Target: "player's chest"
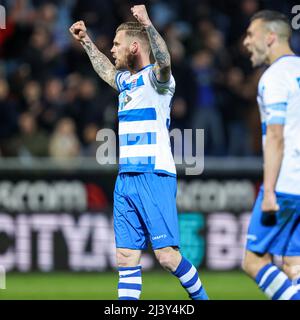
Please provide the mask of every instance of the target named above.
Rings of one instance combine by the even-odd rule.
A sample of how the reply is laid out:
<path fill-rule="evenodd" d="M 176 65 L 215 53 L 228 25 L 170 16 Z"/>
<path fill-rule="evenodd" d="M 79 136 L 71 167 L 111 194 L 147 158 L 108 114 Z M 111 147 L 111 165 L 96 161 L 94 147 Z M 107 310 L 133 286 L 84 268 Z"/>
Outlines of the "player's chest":
<path fill-rule="evenodd" d="M 139 105 L 140 107 L 142 103 L 144 103 L 147 98 L 147 83 L 145 80 L 143 75 L 139 75 L 138 77 L 135 77 L 123 82 L 122 85 L 122 91 L 119 95 L 119 102 L 118 111 L 122 111 L 129 108 L 131 109 L 134 108 L 139 108 Z"/>

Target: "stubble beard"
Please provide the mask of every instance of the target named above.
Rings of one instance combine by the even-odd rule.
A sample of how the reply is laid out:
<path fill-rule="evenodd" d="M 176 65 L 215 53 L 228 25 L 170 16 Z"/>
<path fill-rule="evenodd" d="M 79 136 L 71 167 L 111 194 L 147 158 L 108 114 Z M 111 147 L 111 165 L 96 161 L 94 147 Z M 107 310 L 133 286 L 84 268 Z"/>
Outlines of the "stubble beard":
<path fill-rule="evenodd" d="M 252 53 L 252 57 L 256 57 L 252 62 L 253 67 L 259 67 L 267 63 L 268 53 L 267 55 L 267 50 L 264 48 L 260 48 L 256 47 L 254 53 Z"/>
<path fill-rule="evenodd" d="M 126 57 L 126 59 L 127 69 L 134 70 L 135 68 L 136 63 L 136 59 L 135 55 L 134 55 L 130 53 L 128 53 Z"/>
<path fill-rule="evenodd" d="M 136 59 L 135 55 L 130 54 L 132 53 L 127 53 L 125 57 L 121 60 L 122 59 L 119 59 L 115 66 L 117 70 L 122 70 L 126 69 L 127 70 L 134 70 L 136 63 Z"/>

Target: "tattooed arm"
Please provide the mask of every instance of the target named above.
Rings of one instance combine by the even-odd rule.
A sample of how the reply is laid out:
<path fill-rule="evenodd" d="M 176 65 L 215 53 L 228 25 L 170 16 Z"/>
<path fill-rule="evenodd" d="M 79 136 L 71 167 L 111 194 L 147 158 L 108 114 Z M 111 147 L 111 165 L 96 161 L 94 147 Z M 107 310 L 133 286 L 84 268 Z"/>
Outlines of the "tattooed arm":
<path fill-rule="evenodd" d="M 158 81 L 162 82 L 166 82 L 170 79 L 171 71 L 171 60 L 169 52 L 165 42 L 157 31 L 152 24 L 148 16 L 146 9 L 144 5 L 136 5 L 131 10 L 134 16 L 146 29 L 151 47 L 152 52 L 156 62 L 154 68 L 154 72 Z"/>
<path fill-rule="evenodd" d="M 79 41 L 85 50 L 89 57 L 94 69 L 100 77 L 112 87 L 117 90 L 117 86 L 115 82 L 115 78 L 117 71 L 113 64 L 110 61 L 103 53 L 98 50 L 98 49 L 92 41 L 87 34 L 85 25 L 83 21 L 78 21 L 72 25 L 69 29 L 75 39 Z"/>
<path fill-rule="evenodd" d="M 81 42 L 81 43 L 83 47 L 87 53 L 89 57 L 94 69 L 101 78 L 111 86 L 115 89 L 117 90 L 116 81 L 115 83 L 115 78 L 117 71 L 116 69 L 110 61 L 104 54 L 100 52 L 93 42 L 92 42 L 90 38 L 88 38 Z"/>
<path fill-rule="evenodd" d="M 150 43 L 153 55 L 155 59 L 156 63 L 154 67 L 154 71 L 158 81 L 165 82 L 169 80 L 171 72 L 171 62 L 170 55 L 167 48 L 166 44 L 162 37 L 159 34 L 152 24 L 145 28 L 146 29 Z"/>

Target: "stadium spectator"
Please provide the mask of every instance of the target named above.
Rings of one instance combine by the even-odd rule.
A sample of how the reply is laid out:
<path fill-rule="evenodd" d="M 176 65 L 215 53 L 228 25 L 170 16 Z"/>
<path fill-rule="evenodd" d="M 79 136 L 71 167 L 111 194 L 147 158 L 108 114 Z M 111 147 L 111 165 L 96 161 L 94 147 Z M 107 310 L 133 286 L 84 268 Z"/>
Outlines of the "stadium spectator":
<path fill-rule="evenodd" d="M 83 136 L 83 132 L 86 125 L 92 122 L 97 123 L 100 127 L 103 121 L 102 116 L 101 103 L 99 95 L 97 92 L 96 82 L 89 78 L 85 78 L 81 80 L 80 87 L 76 89 L 80 92 L 77 101 L 76 109 L 77 115 L 74 114 L 74 118 L 79 136 L 82 141 Z"/>
<path fill-rule="evenodd" d="M 58 78 L 51 78 L 46 81 L 44 88 L 43 109 L 40 114 L 39 121 L 42 127 L 49 132 L 52 132 L 57 122 L 63 115 L 65 105 L 63 97 L 63 85 L 62 81 Z"/>
<path fill-rule="evenodd" d="M 22 113 L 23 112 L 27 111 L 33 114 L 34 114 L 36 118 L 41 112 L 43 108 L 42 99 L 42 88 L 39 82 L 33 80 L 29 80 L 31 81 L 26 82 L 23 89 L 22 93 L 20 109 Z"/>
<path fill-rule="evenodd" d="M 8 82 L 4 79 L 0 79 L 0 136 L 0 151 L 2 156 L 6 156 L 8 152 L 7 140 L 14 134 L 17 129 L 17 121 L 18 117 L 15 103 L 12 102 L 9 98 L 10 91 Z"/>
<path fill-rule="evenodd" d="M 169 48 L 172 61 L 172 71 L 176 80 L 176 85 L 175 98 L 178 97 L 184 99 L 187 105 L 187 109 L 185 113 L 185 118 L 191 117 L 191 112 L 195 104 L 196 94 L 196 78 L 191 66 L 190 60 L 185 58 L 187 53 L 184 45 L 180 35 L 175 25 L 171 24 L 167 29 L 166 34 L 167 43 Z M 190 129 L 190 119 L 186 119 L 186 124 Z"/>
<path fill-rule="evenodd" d="M 207 50 L 199 50 L 193 57 L 193 61 L 192 65 L 196 78 L 197 85 L 196 92 L 197 95 L 196 102 L 193 114 L 193 120 L 192 127 L 196 129 L 197 128 L 204 129 L 205 137 L 205 153 L 208 155 L 223 155 L 224 151 L 224 134 L 220 111 L 219 111 L 217 103 L 215 82 L 216 72 L 213 62 L 213 55 Z"/>
<path fill-rule="evenodd" d="M 97 133 L 99 129 L 99 127 L 94 123 L 90 123 L 85 126 L 83 133 L 83 141 L 81 149 L 81 154 L 82 156 L 91 157 L 96 157 L 96 153 L 98 146 L 99 148 L 99 144 L 96 140 Z"/>
<path fill-rule="evenodd" d="M 50 138 L 49 147 L 49 155 L 55 159 L 60 160 L 78 157 L 80 153 L 80 143 L 76 135 L 76 130 L 74 122 L 69 118 L 63 118 L 58 121 L 56 128 Z"/>
<path fill-rule="evenodd" d="M 48 137 L 47 133 L 43 130 L 39 128 L 35 118 L 30 112 L 25 112 L 20 115 L 19 120 L 19 132 L 12 140 L 9 144 L 10 152 L 10 156 L 17 156 L 23 159 L 31 159 L 34 157 L 48 157 Z"/>
<path fill-rule="evenodd" d="M 231 67 L 228 71 L 225 77 L 225 86 L 223 89 L 222 97 L 223 101 L 223 111 L 222 109 L 224 123 L 226 123 L 227 143 L 227 150 L 229 155 L 236 156 L 245 156 L 250 155 L 249 137 L 247 125 L 246 121 L 249 110 L 249 105 L 248 100 L 244 98 L 243 93 L 245 82 L 245 77 L 242 70 L 237 67 Z"/>

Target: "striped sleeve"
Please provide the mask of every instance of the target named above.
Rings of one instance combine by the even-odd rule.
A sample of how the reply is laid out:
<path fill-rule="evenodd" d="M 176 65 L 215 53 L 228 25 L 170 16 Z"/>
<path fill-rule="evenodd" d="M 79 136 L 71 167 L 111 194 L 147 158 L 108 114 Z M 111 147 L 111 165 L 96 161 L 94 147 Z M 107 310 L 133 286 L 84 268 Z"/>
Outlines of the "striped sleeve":
<path fill-rule="evenodd" d="M 153 68 L 151 68 L 149 72 L 149 76 L 150 82 L 152 86 L 158 93 L 162 94 L 166 94 L 169 92 L 172 94 L 174 94 L 175 90 L 175 80 L 173 76 L 171 74 L 169 81 L 165 82 L 161 82 L 157 80 L 155 73 L 153 72 Z"/>
<path fill-rule="evenodd" d="M 266 112 L 266 125 L 270 125 L 275 124 L 284 125 L 286 120 L 286 116 L 288 103 L 288 90 L 287 85 L 281 77 L 277 75 L 274 75 L 273 78 L 270 78 L 269 81 L 265 82 L 263 94 L 263 101 Z"/>
<path fill-rule="evenodd" d="M 285 124 L 287 107 L 287 102 L 283 101 L 281 102 L 269 104 L 266 105 L 267 113 L 267 122 L 266 120 L 267 125 L 278 124 L 283 125 Z"/>

